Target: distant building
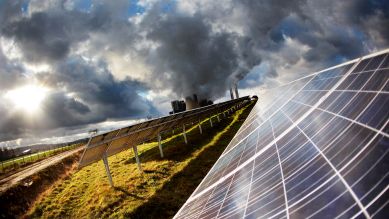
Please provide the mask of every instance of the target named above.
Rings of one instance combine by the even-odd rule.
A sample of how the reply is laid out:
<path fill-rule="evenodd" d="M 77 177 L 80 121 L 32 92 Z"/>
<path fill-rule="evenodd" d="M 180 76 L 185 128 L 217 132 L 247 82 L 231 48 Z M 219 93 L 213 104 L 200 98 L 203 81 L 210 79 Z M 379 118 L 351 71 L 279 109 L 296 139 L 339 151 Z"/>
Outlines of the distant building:
<path fill-rule="evenodd" d="M 173 111 L 170 112 L 170 114 L 172 114 L 185 111 L 186 109 L 186 103 L 182 100 L 175 100 L 171 102 L 171 104 Z"/>
<path fill-rule="evenodd" d="M 185 98 L 186 108 L 188 110 L 194 109 L 200 107 L 197 96 L 195 93 L 193 96 L 194 97 L 188 96 Z"/>

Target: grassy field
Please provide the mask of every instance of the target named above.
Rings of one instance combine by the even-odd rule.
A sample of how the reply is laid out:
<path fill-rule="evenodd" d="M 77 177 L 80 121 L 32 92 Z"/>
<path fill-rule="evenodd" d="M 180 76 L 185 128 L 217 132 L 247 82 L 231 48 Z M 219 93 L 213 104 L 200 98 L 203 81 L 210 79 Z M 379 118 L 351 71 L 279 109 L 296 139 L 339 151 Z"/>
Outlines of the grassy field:
<path fill-rule="evenodd" d="M 214 121 L 214 128 L 210 127 L 208 120 L 202 123 L 204 134 L 200 135 L 197 127 L 190 128 L 187 133 L 188 144 L 184 143 L 182 135 L 178 134 L 163 141 L 164 158 L 160 158 L 158 145 L 154 142 L 139 146 L 140 157 L 144 174 L 139 173 L 132 150 L 127 150 L 108 158 L 115 187 L 111 188 L 108 182 L 104 167 L 102 162 L 98 162 L 86 167 L 57 183 L 43 195 L 37 201 L 27 216 L 33 218 L 155 218 L 169 218 L 173 216 L 201 181 L 228 144 L 247 116 L 251 109 L 253 104 L 239 110 L 233 115 L 218 122 Z"/>
<path fill-rule="evenodd" d="M 0 173 L 5 173 L 19 168 L 38 161 L 61 152 L 69 150 L 74 148 L 80 146 L 80 144 L 73 144 L 75 145 L 71 145 L 58 148 L 50 150 L 39 152 L 23 156 L 18 157 L 1 162 L 0 167 Z"/>

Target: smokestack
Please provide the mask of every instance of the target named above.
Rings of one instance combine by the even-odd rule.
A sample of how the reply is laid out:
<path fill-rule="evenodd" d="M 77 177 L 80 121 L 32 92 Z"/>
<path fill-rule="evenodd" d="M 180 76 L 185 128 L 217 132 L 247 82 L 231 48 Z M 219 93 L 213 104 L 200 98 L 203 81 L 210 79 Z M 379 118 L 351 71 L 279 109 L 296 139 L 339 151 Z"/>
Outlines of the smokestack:
<path fill-rule="evenodd" d="M 185 99 L 186 106 L 186 110 L 189 110 L 194 109 L 199 107 L 199 104 L 198 99 L 196 93 L 195 95 L 194 93 L 193 98 L 189 96 L 188 95 Z"/>
<path fill-rule="evenodd" d="M 239 97 L 238 90 L 238 86 L 237 81 L 234 85 L 235 93 L 235 98 L 238 99 Z"/>
<path fill-rule="evenodd" d="M 233 101 L 234 97 L 232 86 L 230 87 L 230 91 L 231 101 L 232 99 Z"/>

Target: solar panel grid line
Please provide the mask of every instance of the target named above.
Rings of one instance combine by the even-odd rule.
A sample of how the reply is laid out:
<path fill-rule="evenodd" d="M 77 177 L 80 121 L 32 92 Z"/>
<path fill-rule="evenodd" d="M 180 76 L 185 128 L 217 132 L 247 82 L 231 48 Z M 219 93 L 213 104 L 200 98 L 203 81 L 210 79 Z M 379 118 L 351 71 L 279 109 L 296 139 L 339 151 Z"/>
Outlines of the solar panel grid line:
<path fill-rule="evenodd" d="M 211 172 L 212 174 L 212 170 L 213 172 L 215 168 L 216 170 L 216 166 L 215 164 L 207 174 L 206 176 L 210 174 Z M 194 195 L 197 191 L 197 189 L 198 191 L 200 187 L 197 187 L 195 191 L 193 193 Z M 208 178 L 206 177 L 205 176 L 200 184 L 200 186 L 203 182 L 204 184 L 204 179 Z"/>
<path fill-rule="evenodd" d="M 367 208 L 369 207 L 373 204 L 374 204 L 375 201 L 378 201 L 376 200 L 389 190 L 389 185 L 387 185 L 383 191 L 374 199 L 369 203 L 368 202 Z M 389 203 L 389 199 L 388 201 L 386 201 L 384 205 L 383 205 L 375 212 L 374 212 L 372 216 L 373 216 L 385 207 L 387 207 L 385 206 Z M 353 217 L 354 218 L 355 218 L 360 214 L 358 214 Z"/>
<path fill-rule="evenodd" d="M 336 138 L 334 139 L 333 139 L 331 143 L 327 144 L 327 146 L 323 148 L 323 150 L 324 152 L 327 148 L 328 147 L 336 140 L 338 139 Z M 347 129 L 344 129 L 345 132 Z M 300 167 L 302 168 L 305 166 Z M 338 138 L 340 136 L 339 134 Z M 307 165 L 309 163 L 308 161 Z M 338 151 L 337 153 L 339 153 Z M 318 133 L 317 132 L 317 134 L 318 134 Z"/>
<path fill-rule="evenodd" d="M 252 121 L 253 117 L 256 117 L 256 112 L 257 114 L 256 110 L 255 105 L 253 108 L 246 119 L 243 123 L 241 127 L 236 134 L 237 135 L 242 132 L 250 121 Z"/>
<path fill-rule="evenodd" d="M 319 157 L 319 154 L 317 154 L 311 158 L 302 165 L 296 169 L 293 169 L 292 171 L 293 173 L 285 177 L 287 178 L 284 179 L 289 180 L 290 180 L 296 177 L 301 170 L 305 168 L 310 166 L 315 160 L 318 160 L 315 158 Z M 323 151 L 324 151 L 329 148 L 332 144 L 330 143 L 331 144 L 327 144 L 323 149 Z M 336 141 L 337 139 L 338 138 L 334 139 L 333 138 L 332 142 Z M 316 170 L 317 171 L 325 165 L 323 165 Z M 312 172 L 311 175 L 316 173 L 317 172 Z M 294 186 L 298 186 L 300 184 L 297 184 Z M 287 159 L 283 160 L 286 161 Z M 291 154 L 290 156 L 292 156 Z M 289 158 L 288 156 L 287 158 Z"/>
<path fill-rule="evenodd" d="M 384 85 L 384 86 L 381 87 L 378 93 L 376 93 L 375 97 L 371 100 L 373 101 L 370 101 L 366 107 L 366 109 L 370 106 L 377 97 L 379 93 L 383 93 L 382 91 L 388 83 L 389 79 L 387 79 Z M 362 115 L 362 111 L 356 118 L 356 120 Z"/>
<path fill-rule="evenodd" d="M 340 173 L 340 171 L 336 169 L 336 168 L 320 149 L 304 131 L 296 124 L 296 126 L 304 135 L 319 152 L 321 155 L 331 167 L 342 182 L 346 187 L 348 191 L 353 197 L 356 202 L 363 212 L 363 213 L 367 218 L 371 218 L 365 207 L 352 189 L 348 183 L 343 177 Z M 284 115 L 288 117 L 288 119 L 294 123 L 293 119 L 292 121 L 284 112 Z"/>
<path fill-rule="evenodd" d="M 348 118 L 343 116 L 329 111 L 324 109 L 318 108 L 316 109 L 330 114 L 340 118 L 344 119 L 360 126 L 362 126 L 366 128 L 379 133 L 384 136 L 389 137 L 389 134 L 379 130 L 375 128 L 362 123 L 357 121 L 353 119 Z M 312 107 L 312 106 L 298 101 L 292 100 L 293 102 L 310 107 Z M 362 111 L 361 113 L 363 113 Z"/>
<path fill-rule="evenodd" d="M 222 202 L 219 209 L 217 214 L 216 216 L 217 218 L 220 213 L 220 211 L 226 198 L 228 193 L 226 192 Z M 227 187 L 227 191 L 229 191 L 229 187 L 230 189 L 232 183 L 234 179 L 234 176 L 236 175 L 234 175 L 228 188 Z M 238 163 L 242 158 L 243 152 L 240 156 Z"/>
<path fill-rule="evenodd" d="M 228 145 L 227 148 L 222 154 L 220 158 L 224 156 L 230 152 L 233 148 L 234 147 L 230 148 L 229 149 L 230 145 Z M 270 120 L 270 118 L 278 112 L 278 110 L 277 110 L 271 114 L 266 120 L 262 122 L 262 124 Z M 296 92 L 295 95 L 294 95 L 286 101 L 285 102 L 279 109 L 285 105 L 287 104 L 287 102 L 295 97 L 300 90 Z M 237 143 L 235 143 L 235 146 L 241 143 L 244 139 L 242 139 Z M 248 136 L 253 133 L 253 132 L 257 130 L 255 129 L 248 134 L 245 136 Z M 307 85 L 313 78 L 313 77 L 306 83 Z M 234 139 L 238 134 L 238 133 L 232 138 Z M 301 91 L 303 88 L 302 86 Z M 258 127 L 260 127 L 259 125 Z"/>
<path fill-rule="evenodd" d="M 270 118 L 271 117 L 279 111 L 277 109 L 276 111 L 272 111 L 272 114 L 268 117 L 266 118 Z M 278 109 L 284 106 L 289 100 L 287 100 L 283 101 L 284 104 L 279 107 L 277 107 Z M 227 150 L 222 154 L 228 153 L 228 150 Z M 297 95 L 298 92 L 295 92 L 297 93 L 293 96 L 292 95 L 292 99 L 295 95 Z M 265 122 L 269 119 L 262 121 Z M 228 146 L 227 149 L 230 149 Z M 309 82 L 310 81 L 306 82 L 309 83 Z"/>
<path fill-rule="evenodd" d="M 112 140 L 108 145 L 106 150 L 105 153 L 107 153 L 107 152 L 110 148 L 113 142 Z M 115 136 L 116 137 L 117 137 L 122 129 L 121 127 L 117 132 Z"/>
<path fill-rule="evenodd" d="M 351 185 L 351 187 L 352 187 L 361 181 L 363 177 L 364 177 L 373 170 L 376 165 L 382 160 L 380 159 L 379 158 L 369 169 L 369 171 L 365 172 L 364 175 Z M 373 186 L 372 187 L 367 193 L 360 198 L 362 200 L 368 195 L 369 195 L 371 191 L 377 187 L 385 178 L 385 177 L 389 175 L 389 173 L 387 173 L 382 179 Z M 383 194 L 384 190 L 374 199 L 372 200 L 374 200 L 378 198 Z M 344 214 L 341 214 L 336 217 L 337 218 L 338 218 L 342 216 Z M 347 211 L 350 209 L 346 209 L 343 213 Z M 368 206 L 370 205 L 366 205 L 366 208 L 370 207 Z M 385 154 L 381 156 L 383 157 L 387 154 Z M 346 171 L 345 176 L 347 173 Z M 373 215 L 372 216 L 373 218 Z"/>
<path fill-rule="evenodd" d="M 258 156 L 257 154 L 242 164 L 233 171 L 219 179 L 216 183 L 210 186 L 213 187 L 224 180 L 229 176 L 242 168 Z M 358 62 L 356 62 L 353 66 L 342 78 L 342 80 L 338 81 L 332 89 L 327 93 L 325 97 L 328 97 L 330 93 L 334 91 L 337 86 L 342 83 L 345 79 L 359 63 L 361 59 L 361 57 Z M 194 197 L 198 197 L 199 196 L 209 189 L 210 187 L 207 188 L 194 196 L 189 198 L 188 201 L 192 200 Z M 300 118 L 300 122 L 302 120 L 313 111 L 314 108 L 313 108 L 309 110 L 311 111 L 306 112 L 302 118 Z M 325 98 L 322 97 L 315 105 L 316 108 L 319 105 L 323 102 Z M 287 130 L 282 134 L 284 135 L 294 128 L 294 126 L 287 128 Z M 274 139 L 273 141 L 263 148 L 266 149 L 270 147 L 272 143 L 276 143 Z M 258 129 L 259 128 L 255 128 L 248 136 L 252 133 Z M 280 137 L 280 136 L 276 138 L 278 138 L 277 141 Z M 231 148 L 230 151 L 232 150 Z"/>
<path fill-rule="evenodd" d="M 248 203 L 249 201 L 251 191 L 253 180 L 254 171 L 255 165 L 255 159 L 253 162 L 253 167 L 251 173 L 250 181 L 250 185 L 248 194 L 245 206 L 245 209 L 243 215 L 243 219 L 246 216 Z M 259 131 L 258 133 L 256 145 L 255 152 L 257 151 L 257 148 L 259 140 Z"/>
<path fill-rule="evenodd" d="M 275 164 L 273 168 L 276 168 L 278 166 L 276 165 Z M 264 175 L 266 175 L 265 173 Z M 267 157 L 267 159 L 268 159 L 268 158 Z"/>
<path fill-rule="evenodd" d="M 250 124 L 256 121 L 252 121 L 249 116 L 245 121 L 245 122 L 248 121 L 250 122 Z M 235 134 L 238 135 L 246 129 L 244 127 L 242 130 L 237 130 L 239 131 Z M 255 114 L 255 112 L 253 109 L 252 112 L 249 114 Z M 282 98 L 281 95 L 278 95 L 277 98 L 280 97 L 278 98 Z M 285 85 L 280 85 L 283 86 L 287 86 Z M 277 100 L 273 101 L 276 102 L 277 102 Z M 271 106 L 267 107 L 270 108 L 271 108 Z M 309 83 L 309 82 L 310 81 L 306 82 Z M 243 123 L 242 127 L 244 125 Z M 302 79 L 297 79 L 300 80 Z"/>
<path fill-rule="evenodd" d="M 315 72 L 302 77 L 296 79 L 286 83 L 280 86 L 284 86 L 295 82 L 301 80 L 314 76 L 315 76 L 324 72 L 333 70 L 341 67 L 345 67 L 347 65 L 352 64 L 360 60 L 362 58 L 358 58 L 351 60 L 334 66 L 321 70 Z M 386 51 L 380 51 L 383 53 Z M 277 87 L 273 89 L 277 89 L 279 87 Z M 367 57 L 366 55 L 365 57 Z M 389 49 L 388 50 L 389 52 Z"/>
<path fill-rule="evenodd" d="M 296 81 L 304 79 L 321 73 L 341 67 L 360 61 L 361 58 L 366 59 L 368 59 L 375 56 L 387 53 L 389 53 L 389 49 L 385 49 L 368 55 L 362 56 L 364 57 L 354 59 L 337 65 L 321 70 L 296 79 L 285 84 L 284 85 L 288 84 L 293 83 Z M 385 68 L 389 68 L 389 64 L 388 66 Z M 388 59 L 385 61 L 389 61 Z"/>
<path fill-rule="evenodd" d="M 368 208 L 378 200 L 378 198 L 379 198 L 387 192 L 389 188 L 389 184 L 378 196 L 366 205 L 367 209 Z M 352 217 L 350 218 L 355 218 L 361 214 L 361 212 L 359 212 Z M 380 207 L 382 208 L 386 206 L 384 205 L 382 206 Z M 387 201 L 385 204 L 386 204 L 389 202 Z M 375 213 L 379 212 L 377 211 L 375 212 L 373 213 Z"/>
<path fill-rule="evenodd" d="M 218 209 L 217 213 L 215 217 L 217 218 L 219 216 L 220 212 L 221 209 L 226 198 L 227 194 L 227 192 L 231 186 L 235 176 L 236 175 L 232 176 L 232 178 L 227 188 L 227 190 L 224 195 L 223 198 L 222 202 L 221 203 L 219 208 Z"/>
<path fill-rule="evenodd" d="M 282 180 L 282 182 L 284 193 L 285 202 L 286 208 L 287 219 L 289 219 L 289 213 L 288 200 L 286 191 L 284 175 L 283 174 L 282 164 L 280 156 L 278 147 L 277 142 L 274 144 L 276 148 L 277 156 L 279 164 L 280 171 Z M 272 130 L 273 138 L 275 139 L 274 131 L 273 126 L 271 120 L 270 123 Z"/>
<path fill-rule="evenodd" d="M 372 93 L 376 94 L 378 93 L 385 94 L 389 94 L 389 91 L 385 91 L 381 90 L 382 91 L 372 90 L 337 90 L 335 91 L 341 92 L 345 92 L 362 93 Z M 303 91 L 318 92 L 327 92 L 330 90 L 305 90 Z M 387 84 L 386 82 L 385 85 Z"/>
<path fill-rule="evenodd" d="M 198 217 L 195 218 L 200 218 L 200 217 L 202 214 L 205 208 L 205 206 L 207 206 L 210 199 L 214 193 L 216 189 L 217 188 L 213 189 L 211 193 L 208 197 L 205 203 L 201 208 L 200 212 L 198 213 Z"/>

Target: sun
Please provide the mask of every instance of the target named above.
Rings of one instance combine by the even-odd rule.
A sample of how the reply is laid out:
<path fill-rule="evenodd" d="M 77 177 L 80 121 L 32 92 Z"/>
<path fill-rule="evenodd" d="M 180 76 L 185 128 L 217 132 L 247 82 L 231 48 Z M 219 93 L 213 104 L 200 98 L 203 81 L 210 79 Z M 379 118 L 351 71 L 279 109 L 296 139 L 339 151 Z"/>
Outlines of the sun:
<path fill-rule="evenodd" d="M 13 90 L 8 91 L 5 95 L 5 97 L 11 101 L 14 104 L 15 108 L 20 109 L 24 111 L 32 113 L 33 112 L 35 112 L 41 107 L 42 101 L 46 98 L 48 89 L 44 87 L 36 85 L 25 85 L 27 86 L 20 87 Z"/>

